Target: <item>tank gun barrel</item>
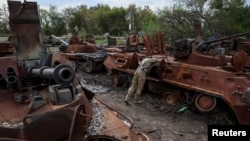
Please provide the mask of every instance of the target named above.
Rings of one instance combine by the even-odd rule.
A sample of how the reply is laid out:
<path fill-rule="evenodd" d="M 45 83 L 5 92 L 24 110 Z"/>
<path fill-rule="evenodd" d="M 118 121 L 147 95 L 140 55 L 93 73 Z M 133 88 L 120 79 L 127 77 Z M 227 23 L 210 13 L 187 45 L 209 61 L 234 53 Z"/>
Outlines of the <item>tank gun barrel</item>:
<path fill-rule="evenodd" d="M 51 37 L 53 37 L 55 39 L 59 40 L 59 41 L 67 46 L 70 44 L 65 41 L 52 34 Z"/>
<path fill-rule="evenodd" d="M 44 79 L 52 79 L 57 83 L 72 83 L 75 77 L 75 73 L 73 69 L 70 67 L 66 65 L 61 64 L 53 68 L 48 67 L 34 68 L 35 67 L 28 68 L 28 74 L 32 75 L 39 76 Z"/>
<path fill-rule="evenodd" d="M 237 37 L 243 36 L 249 34 L 250 34 L 250 32 L 247 32 L 239 34 L 226 37 L 212 40 L 204 41 L 200 42 L 196 48 L 196 49 L 201 50 L 202 47 L 202 49 L 206 48 L 211 44 L 216 42 L 225 40 Z"/>
<path fill-rule="evenodd" d="M 239 37 L 245 35 L 250 34 L 250 32 L 246 32 L 246 33 L 239 34 L 226 37 L 213 40 L 204 42 L 203 44 L 208 44 L 219 41 L 226 40 L 232 38 Z"/>

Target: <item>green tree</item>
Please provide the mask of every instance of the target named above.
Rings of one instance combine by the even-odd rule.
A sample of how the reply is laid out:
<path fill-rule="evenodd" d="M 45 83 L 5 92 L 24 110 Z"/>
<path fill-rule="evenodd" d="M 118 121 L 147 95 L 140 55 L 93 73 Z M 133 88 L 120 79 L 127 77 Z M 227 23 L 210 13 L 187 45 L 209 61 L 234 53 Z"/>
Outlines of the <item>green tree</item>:
<path fill-rule="evenodd" d="M 40 9 L 39 11 L 40 11 L 41 27 L 44 35 L 50 35 L 51 33 L 50 25 L 49 12 L 48 11 L 44 9 Z"/>
<path fill-rule="evenodd" d="M 49 11 L 44 10 L 46 9 L 41 9 L 40 11 L 41 23 L 42 31 L 43 31 L 45 35 L 49 35 L 53 34 L 59 36 L 66 34 L 67 32 L 66 22 L 63 17 L 61 13 L 57 12 L 57 8 L 54 6 L 50 6 L 50 7 Z"/>
<path fill-rule="evenodd" d="M 245 22 L 248 22 L 244 19 L 250 19 L 246 17 L 246 13 L 249 13 L 249 10 L 246 9 L 245 4 L 245 0 L 230 0 L 226 1 L 220 0 L 211 0 L 210 7 L 213 11 L 212 17 L 211 18 L 212 22 L 211 22 L 214 28 L 217 28 L 222 30 L 226 33 L 230 35 L 231 34 L 240 33 L 238 32 L 243 32 L 247 29 Z"/>
<path fill-rule="evenodd" d="M 137 8 L 137 15 L 136 22 L 138 32 L 139 30 L 151 35 L 154 34 L 160 30 L 161 30 L 160 23 L 158 16 L 148 7 L 150 6 L 146 6 L 142 9 L 143 8 Z"/>
<path fill-rule="evenodd" d="M 9 23 L 7 22 L 9 22 L 7 9 L 5 5 L 2 5 L 2 7 L 0 7 L 0 30 L 1 36 L 8 36 L 6 35 L 10 34 Z"/>
<path fill-rule="evenodd" d="M 239 14 L 238 21 L 239 23 L 242 27 L 244 31 L 246 31 L 250 32 L 250 25 L 249 27 L 250 23 L 250 6 L 248 5 L 247 4 L 244 8 L 240 9 Z"/>
<path fill-rule="evenodd" d="M 161 26 L 167 34 L 166 35 L 173 39 L 186 38 L 195 37 L 194 26 L 194 21 L 198 19 L 198 20 L 202 21 L 202 32 L 203 38 L 205 38 L 212 35 L 214 31 L 221 31 L 227 35 L 231 35 L 237 33 L 243 32 L 249 29 L 248 24 L 249 18 L 249 9 L 245 4 L 245 0 L 230 0 L 226 1 L 222 0 L 176 0 L 177 4 L 170 8 L 166 8 L 159 11 L 158 16 L 159 14 Z"/>
<path fill-rule="evenodd" d="M 161 26 L 164 32 L 165 32 L 168 39 L 176 40 L 182 38 L 186 38 L 195 37 L 194 32 L 194 19 L 195 19 L 191 13 L 182 7 L 180 6 L 174 6 L 173 9 L 170 9 L 166 8 L 163 10 L 159 12 Z"/>
<path fill-rule="evenodd" d="M 126 22 L 124 16 L 126 12 L 125 9 L 121 8 L 113 8 L 109 15 L 110 16 L 109 18 L 111 19 L 111 23 L 112 23 L 109 29 L 110 33 L 113 35 L 117 35 L 119 36 L 123 34 L 123 30 L 124 32 L 127 28 L 126 24 L 125 24 Z"/>
<path fill-rule="evenodd" d="M 110 32 L 110 28 L 112 25 L 112 20 L 110 15 L 112 14 L 111 12 L 111 8 L 107 5 L 98 5 L 98 16 L 100 29 L 101 33 L 108 33 L 113 34 L 111 33 Z"/>
<path fill-rule="evenodd" d="M 84 30 L 87 33 L 91 33 L 95 28 L 98 24 L 98 21 L 96 21 L 96 17 L 93 15 L 96 15 L 94 10 L 89 10 L 87 6 L 85 5 L 79 5 L 81 6 L 77 6 L 77 8 L 67 8 L 63 10 L 64 16 L 68 24 L 69 28 L 69 32 L 76 34 L 80 33 L 79 32 Z M 95 31 L 94 33 L 96 33 Z"/>
<path fill-rule="evenodd" d="M 94 7 L 90 7 L 88 11 L 88 34 L 95 34 L 95 35 L 99 34 L 100 30 L 99 25 L 101 24 L 99 24 L 98 9 Z"/>

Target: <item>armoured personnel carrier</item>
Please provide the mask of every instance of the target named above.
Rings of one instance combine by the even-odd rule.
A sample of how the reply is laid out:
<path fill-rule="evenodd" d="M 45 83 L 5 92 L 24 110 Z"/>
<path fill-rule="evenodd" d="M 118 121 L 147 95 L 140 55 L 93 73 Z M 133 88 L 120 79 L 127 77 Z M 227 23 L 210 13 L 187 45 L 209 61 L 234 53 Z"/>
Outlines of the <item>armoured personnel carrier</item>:
<path fill-rule="evenodd" d="M 40 21 L 39 16 L 37 2 L 6 1 L 8 2 L 10 26 L 13 34 L 9 41 L 0 43 L 0 135 L 0 140 L 7 141 L 66 141 L 83 141 L 102 140 L 115 141 L 119 140 L 134 141 L 138 141 L 155 140 L 147 132 L 136 132 L 133 128 L 133 121 L 119 112 L 106 105 L 95 97 L 95 95 L 86 89 L 74 71 L 72 62 L 62 56 L 60 52 L 54 53 L 48 53 L 42 44 L 41 37 Z"/>
<path fill-rule="evenodd" d="M 190 106 L 196 111 L 203 113 L 209 113 L 214 111 L 218 105 L 226 105 L 232 116 L 236 124 L 250 124 L 250 115 L 249 110 L 250 106 L 249 79 L 249 58 L 245 50 L 239 48 L 232 54 L 228 54 L 228 48 L 221 47 L 221 41 L 224 41 L 228 39 L 232 40 L 234 38 L 243 36 L 250 33 L 245 33 L 207 41 L 206 42 L 202 41 L 198 42 L 194 39 L 183 39 L 175 41 L 172 47 L 174 52 L 162 54 L 153 54 L 149 57 L 161 58 L 162 59 L 161 63 L 154 63 L 147 71 L 147 80 L 145 86 L 151 91 L 158 95 L 161 102 L 168 105 L 174 104 L 179 101 L 184 101 L 186 105 Z M 104 62 L 106 68 L 113 77 L 113 82 L 115 86 L 120 86 L 126 82 L 130 83 L 134 73 L 138 65 L 137 61 L 149 56 L 137 53 L 131 54 L 119 54 L 110 54 Z"/>

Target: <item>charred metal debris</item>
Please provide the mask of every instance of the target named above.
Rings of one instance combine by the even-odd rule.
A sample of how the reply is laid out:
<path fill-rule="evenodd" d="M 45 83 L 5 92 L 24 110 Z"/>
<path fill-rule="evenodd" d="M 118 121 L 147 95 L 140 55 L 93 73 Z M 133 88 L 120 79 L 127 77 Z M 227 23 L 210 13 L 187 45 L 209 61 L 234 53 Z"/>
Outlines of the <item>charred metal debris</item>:
<path fill-rule="evenodd" d="M 74 64 L 69 60 L 60 52 L 47 52 L 42 40 L 38 7 L 36 2 L 24 2 L 8 0 L 9 17 L 12 34 L 7 41 L 0 43 L 0 135 L 0 140 L 9 141 L 17 140 L 22 141 L 66 141 L 83 141 L 102 140 L 115 141 L 119 140 L 134 141 L 140 141 L 155 140 L 147 133 L 136 132 L 132 127 L 127 124 L 128 120 L 125 122 L 124 118 L 118 118 L 122 114 L 107 106 L 99 100 L 95 98 L 95 94 L 87 92 L 83 85 L 80 82 L 75 71 Z"/>
<path fill-rule="evenodd" d="M 147 71 L 147 82 L 146 80 L 147 89 L 157 94 L 162 104 L 167 105 L 172 105 L 180 101 L 184 101 L 186 105 L 188 105 L 198 112 L 207 113 L 214 111 L 218 105 L 226 105 L 226 106 L 231 114 L 236 120 L 236 124 L 250 124 L 250 86 L 249 88 L 250 79 L 249 67 L 250 69 L 249 52 L 250 44 L 243 36 L 250 33 L 250 32 L 243 33 L 230 36 L 212 36 L 206 41 L 202 41 L 200 31 L 201 27 L 196 26 L 196 39 L 183 39 L 177 40 L 170 46 L 164 44 L 164 34 L 160 32 L 156 34 L 155 42 L 149 35 L 142 36 L 145 47 L 145 49 L 138 52 L 110 52 L 104 61 L 104 65 L 109 74 L 113 76 L 112 79 L 114 86 L 121 86 L 125 83 L 131 83 L 132 78 L 135 71 L 138 66 L 138 60 L 142 61 L 145 57 L 153 57 L 163 59 L 160 63 L 153 64 Z"/>

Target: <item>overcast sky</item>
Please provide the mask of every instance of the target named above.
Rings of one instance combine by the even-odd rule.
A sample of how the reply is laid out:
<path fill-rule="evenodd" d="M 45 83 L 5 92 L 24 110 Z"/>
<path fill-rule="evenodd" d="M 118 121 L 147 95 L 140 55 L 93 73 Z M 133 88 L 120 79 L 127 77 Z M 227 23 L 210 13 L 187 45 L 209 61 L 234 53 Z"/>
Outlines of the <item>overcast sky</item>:
<path fill-rule="evenodd" d="M 29 1 L 37 2 L 37 3 L 41 8 L 45 9 L 49 10 L 47 9 L 51 6 L 49 5 L 56 6 L 58 10 L 60 10 L 67 7 L 75 7 L 82 4 L 85 5 L 89 6 L 87 7 L 95 6 L 99 3 L 100 4 L 106 4 L 110 6 L 111 7 L 122 7 L 127 8 L 130 4 L 134 4 L 138 7 L 142 7 L 142 8 L 147 5 L 153 10 L 160 8 L 168 7 L 168 6 L 173 4 L 173 0 L 26 0 Z M 4 3 L 7 7 L 7 0 L 0 0 L 0 5 L 1 7 Z M 14 0 L 17 1 L 21 1 L 23 2 L 25 0 Z"/>
<path fill-rule="evenodd" d="M 78 5 L 82 5 L 80 4 L 87 5 L 88 7 L 92 6 L 96 6 L 98 3 L 101 4 L 109 5 L 111 7 L 122 7 L 127 8 L 129 4 L 134 4 L 138 7 L 142 7 L 142 8 L 147 5 L 153 10 L 155 10 L 158 8 L 162 9 L 162 8 L 171 6 L 174 4 L 173 0 L 26 0 L 35 2 L 36 1 L 39 6 L 44 9 L 47 9 L 51 6 L 49 5 L 55 6 L 60 10 L 67 7 L 75 7 Z M 7 0 L 0 0 L 0 7 L 1 5 L 1 8 L 4 3 L 7 7 Z M 248 5 L 249 3 L 250 5 L 250 0 L 246 0 Z M 15 0 L 17 1 L 21 1 L 23 2 L 25 0 Z"/>

